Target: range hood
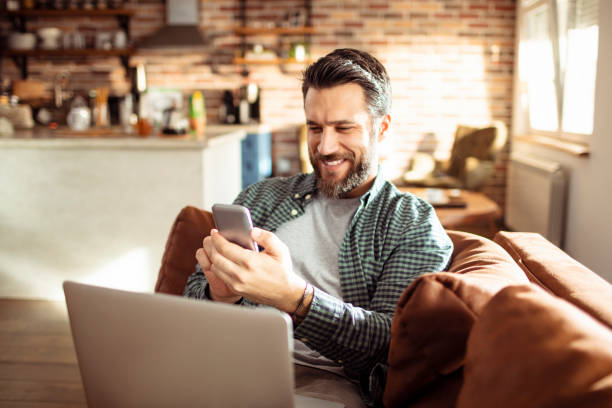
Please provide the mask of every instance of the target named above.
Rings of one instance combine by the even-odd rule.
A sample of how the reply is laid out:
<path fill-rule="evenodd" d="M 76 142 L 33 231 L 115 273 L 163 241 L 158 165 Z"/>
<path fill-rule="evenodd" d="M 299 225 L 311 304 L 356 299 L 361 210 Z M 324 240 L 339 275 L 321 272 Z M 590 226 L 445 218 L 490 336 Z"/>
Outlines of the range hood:
<path fill-rule="evenodd" d="M 146 50 L 151 49 L 157 49 L 166 50 L 192 48 L 202 47 L 206 45 L 204 37 L 199 28 L 198 22 L 199 16 L 199 0 L 165 0 L 166 25 L 155 33 L 136 44 L 137 48 Z"/>

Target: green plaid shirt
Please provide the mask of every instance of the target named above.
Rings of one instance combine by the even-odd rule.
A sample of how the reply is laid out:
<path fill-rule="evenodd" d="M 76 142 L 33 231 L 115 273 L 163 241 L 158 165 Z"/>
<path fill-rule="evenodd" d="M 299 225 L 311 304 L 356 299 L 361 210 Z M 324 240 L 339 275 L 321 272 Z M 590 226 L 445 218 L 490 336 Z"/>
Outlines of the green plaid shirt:
<path fill-rule="evenodd" d="M 343 299 L 335 298 L 320 290 L 316 290 L 307 317 L 294 329 L 294 337 L 301 340 L 314 350 L 344 366 L 348 373 L 356 376 L 367 375 L 377 363 L 386 363 L 389 344 L 391 323 L 397 301 L 406 287 L 421 274 L 446 269 L 453 247 L 431 206 L 413 195 L 400 193 L 394 185 L 383 179 L 380 171 L 372 187 L 360 198 L 361 203 L 352 220 L 340 248 L 338 268 Z M 302 174 L 288 178 L 266 179 L 245 189 L 234 202 L 250 209 L 254 226 L 274 232 L 282 224 L 301 216 L 317 190 L 314 174 Z M 184 295 L 191 297 L 205 298 L 206 280 L 198 264 L 197 270 L 188 280 Z M 254 304 L 244 299 L 243 304 Z"/>

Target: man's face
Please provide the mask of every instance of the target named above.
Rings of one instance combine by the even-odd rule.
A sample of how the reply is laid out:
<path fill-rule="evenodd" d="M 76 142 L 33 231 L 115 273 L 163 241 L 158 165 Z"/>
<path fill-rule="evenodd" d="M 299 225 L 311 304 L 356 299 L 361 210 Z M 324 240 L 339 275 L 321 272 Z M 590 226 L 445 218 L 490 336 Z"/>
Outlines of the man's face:
<path fill-rule="evenodd" d="M 349 83 L 328 88 L 320 89 L 309 88 L 305 98 L 305 111 L 308 130 L 308 142 L 309 156 L 315 172 L 319 190 L 326 196 L 336 198 L 357 197 L 365 193 L 370 187 L 376 175 L 377 165 L 376 145 L 388 127 L 389 116 L 384 117 L 380 126 L 374 126 L 366 105 L 364 92 L 358 84 Z"/>

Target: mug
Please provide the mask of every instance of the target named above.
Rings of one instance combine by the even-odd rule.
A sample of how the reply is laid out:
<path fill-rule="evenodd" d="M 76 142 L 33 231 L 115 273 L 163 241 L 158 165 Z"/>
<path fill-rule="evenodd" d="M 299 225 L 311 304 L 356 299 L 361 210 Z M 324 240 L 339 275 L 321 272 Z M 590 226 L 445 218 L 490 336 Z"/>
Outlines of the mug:
<path fill-rule="evenodd" d="M 121 49 L 126 47 L 127 45 L 127 37 L 125 32 L 123 31 L 116 31 L 114 35 L 113 40 L 113 44 L 114 48 Z"/>

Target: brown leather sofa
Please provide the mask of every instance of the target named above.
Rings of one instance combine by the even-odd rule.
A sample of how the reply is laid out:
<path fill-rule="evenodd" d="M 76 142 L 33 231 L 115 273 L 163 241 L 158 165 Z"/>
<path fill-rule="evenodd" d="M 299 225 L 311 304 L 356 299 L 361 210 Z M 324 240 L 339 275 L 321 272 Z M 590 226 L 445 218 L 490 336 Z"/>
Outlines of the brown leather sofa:
<path fill-rule="evenodd" d="M 449 271 L 423 275 L 406 288 L 398 303 L 392 326 L 387 378 L 383 401 L 386 407 L 570 407 L 612 407 L 612 285 L 536 233 L 499 232 L 493 241 L 464 232 L 447 231 L 455 246 Z M 170 232 L 155 289 L 158 293 L 182 294 L 187 277 L 193 272 L 196 262 L 194 253 L 214 224 L 211 213 L 186 206 L 177 217 Z"/>

